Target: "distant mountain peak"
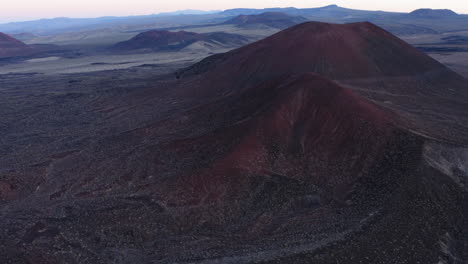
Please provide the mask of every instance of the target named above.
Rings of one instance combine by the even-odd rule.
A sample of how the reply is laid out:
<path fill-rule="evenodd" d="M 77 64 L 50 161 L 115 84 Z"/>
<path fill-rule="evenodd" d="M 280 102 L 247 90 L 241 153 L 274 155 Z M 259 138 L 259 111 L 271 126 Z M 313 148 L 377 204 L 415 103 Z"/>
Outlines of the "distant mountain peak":
<path fill-rule="evenodd" d="M 261 24 L 272 27 L 277 28 L 285 28 L 308 21 L 306 18 L 299 16 L 294 16 L 280 12 L 264 12 L 266 13 L 247 15 L 239 15 L 225 22 L 225 24 L 233 24 L 242 27 Z"/>
<path fill-rule="evenodd" d="M 410 15 L 417 16 L 439 17 L 444 17 L 457 16 L 458 14 L 453 11 L 449 9 L 436 9 L 424 8 L 420 8 L 422 9 L 418 9 L 411 12 Z"/>

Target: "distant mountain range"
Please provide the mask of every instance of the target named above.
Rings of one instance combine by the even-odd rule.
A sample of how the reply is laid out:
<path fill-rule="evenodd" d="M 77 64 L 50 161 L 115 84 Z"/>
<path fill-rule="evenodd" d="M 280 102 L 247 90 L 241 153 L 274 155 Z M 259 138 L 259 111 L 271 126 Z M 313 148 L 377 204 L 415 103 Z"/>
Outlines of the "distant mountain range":
<path fill-rule="evenodd" d="M 225 22 L 224 24 L 231 24 L 236 25 L 240 27 L 247 27 L 259 25 L 259 24 L 271 27 L 280 29 L 284 29 L 290 27 L 294 25 L 308 21 L 309 20 L 305 18 L 300 16 L 292 16 L 284 13 L 278 12 L 266 12 L 266 13 L 246 15 L 239 15 Z"/>
<path fill-rule="evenodd" d="M 346 8 L 335 5 L 330 5 L 325 7 L 313 8 L 296 8 L 292 7 L 284 8 L 249 9 L 245 8 L 231 9 L 223 11 L 210 11 L 188 10 L 157 14 L 140 16 L 116 17 L 82 18 L 58 18 L 0 24 L 0 31 L 10 34 L 20 34 L 25 33 L 39 35 L 51 35 L 67 32 L 84 31 L 104 29 L 117 29 L 121 31 L 144 31 L 152 29 L 159 29 L 201 24 L 217 24 L 232 20 L 241 15 L 258 15 L 264 13 L 281 13 L 291 16 L 300 16 L 308 20 L 338 23 L 346 23 L 368 21 L 376 24 L 396 34 L 402 35 L 406 34 L 429 33 L 468 30 L 468 15 L 460 15 L 450 10 L 419 9 L 409 13 L 358 10 Z M 432 22 L 434 18 L 438 18 L 437 23 Z"/>
<path fill-rule="evenodd" d="M 418 9 L 414 11 L 409 14 L 413 16 L 428 17 L 449 17 L 458 16 L 458 14 L 451 10 L 447 9 Z"/>
<path fill-rule="evenodd" d="M 155 15 L 158 16 L 166 16 L 183 15 L 203 15 L 217 13 L 222 12 L 219 10 L 213 10 L 209 11 L 199 10 L 188 9 L 186 10 L 178 10 L 178 11 L 159 13 Z"/>
<path fill-rule="evenodd" d="M 183 16 L 189 19 L 189 23 L 197 20 L 189 18 L 192 16 L 199 16 L 208 15 L 221 12 L 222 11 L 182 10 L 179 11 L 169 12 L 148 15 L 134 16 L 124 16 L 120 17 L 114 16 L 109 16 L 93 18 L 76 18 L 60 17 L 48 19 L 43 19 L 19 22 L 13 22 L 2 24 L 0 24 L 0 31 L 11 33 L 21 33 L 26 32 L 38 34 L 45 34 L 58 33 L 71 30 L 85 30 L 103 28 L 129 25 L 136 24 L 146 24 L 153 23 L 155 19 L 159 18 L 163 20 L 169 17 L 176 17 L 182 23 L 186 20 L 179 17 Z"/>

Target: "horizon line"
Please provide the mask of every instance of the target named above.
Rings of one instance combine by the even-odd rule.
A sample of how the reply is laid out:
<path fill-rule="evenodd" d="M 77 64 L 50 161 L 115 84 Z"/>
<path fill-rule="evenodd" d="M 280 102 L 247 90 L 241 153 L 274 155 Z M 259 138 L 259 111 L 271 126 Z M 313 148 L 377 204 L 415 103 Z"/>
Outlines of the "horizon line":
<path fill-rule="evenodd" d="M 293 6 L 283 7 L 276 7 L 254 8 L 247 8 L 241 7 L 218 10 L 191 9 L 179 9 L 171 11 L 166 11 L 158 13 L 143 14 L 127 15 L 113 15 L 91 16 L 87 17 L 83 16 L 65 16 L 49 17 L 35 18 L 19 20 L 8 21 L 2 22 L 0 19 L 0 25 L 29 22 L 44 20 L 67 19 L 88 19 L 111 18 L 140 17 L 141 16 L 152 16 L 165 15 L 169 16 L 188 15 L 203 15 L 220 13 L 228 10 L 239 9 L 252 9 L 254 10 L 271 9 L 279 8 L 284 9 L 290 8 L 301 9 L 316 8 L 333 7 L 333 6 L 342 8 L 346 9 L 367 11 L 395 13 L 410 13 L 413 11 L 421 9 L 444 10 L 450 10 L 460 15 L 468 15 L 468 14 L 460 13 L 448 8 L 446 9 L 435 9 L 428 7 L 424 7 L 418 8 L 408 12 L 404 11 L 393 11 L 369 9 L 357 9 L 341 6 L 334 4 L 329 5 L 303 8 L 298 8 Z M 200 12 L 205 12 L 205 14 L 188 13 L 172 14 L 170 13 L 185 12 L 183 11 Z"/>

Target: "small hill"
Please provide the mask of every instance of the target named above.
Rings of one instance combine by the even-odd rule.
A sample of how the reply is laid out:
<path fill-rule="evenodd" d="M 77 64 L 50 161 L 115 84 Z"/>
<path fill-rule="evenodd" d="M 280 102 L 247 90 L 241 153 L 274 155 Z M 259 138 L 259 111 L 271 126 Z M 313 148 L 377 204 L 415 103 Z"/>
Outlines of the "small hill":
<path fill-rule="evenodd" d="M 248 15 L 239 15 L 225 22 L 224 24 L 231 24 L 236 25 L 240 27 L 250 27 L 260 25 L 264 25 L 275 28 L 282 29 L 286 28 L 308 21 L 306 18 L 298 16 L 292 16 L 284 13 L 278 12 L 265 12 L 267 13 Z"/>
<path fill-rule="evenodd" d="M 199 34 L 199 33 L 183 31 L 176 32 L 156 30 L 141 33 L 129 40 L 118 43 L 112 47 L 113 50 L 122 51 L 139 50 L 146 49 L 144 50 L 163 51 L 177 51 L 189 46 L 197 42 L 203 42 L 219 46 L 240 46 L 248 42 L 247 38 L 240 35 L 220 32 L 206 33 Z"/>
<path fill-rule="evenodd" d="M 33 48 L 18 40 L 6 34 L 0 32 L 0 57 L 3 57 L 18 56 L 31 54 L 34 50 Z"/>
<path fill-rule="evenodd" d="M 216 59 L 213 67 L 209 61 L 215 58 L 209 58 L 184 70 L 185 74 L 204 72 L 203 68 L 215 70 L 210 72 L 216 75 L 220 74 L 213 72 L 222 71 L 227 76 L 232 76 L 234 83 L 244 80 L 249 82 L 253 81 L 270 79 L 286 73 L 309 72 L 315 72 L 332 79 L 351 79 L 367 77 L 392 76 L 403 76 L 419 74 L 430 70 L 444 68 L 442 65 L 388 32 L 370 23 L 333 24 L 317 22 L 309 22 L 295 26 L 264 39 L 223 55 L 223 59 Z M 242 63 L 242 67 L 231 67 L 240 63 Z"/>
<path fill-rule="evenodd" d="M 414 17 L 451 17 L 458 16 L 458 14 L 451 10 L 447 9 L 418 9 L 411 12 L 410 15 Z"/>

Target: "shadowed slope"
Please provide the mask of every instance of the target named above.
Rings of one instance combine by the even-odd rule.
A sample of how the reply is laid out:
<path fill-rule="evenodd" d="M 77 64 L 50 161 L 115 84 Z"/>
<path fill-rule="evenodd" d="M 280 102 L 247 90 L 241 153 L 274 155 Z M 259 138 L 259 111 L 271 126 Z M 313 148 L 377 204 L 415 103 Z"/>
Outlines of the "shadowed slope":
<path fill-rule="evenodd" d="M 375 166 L 381 158 L 387 144 L 392 141 L 397 129 L 392 125 L 390 117 L 376 106 L 353 94 L 350 90 L 344 88 L 313 73 L 282 78 L 264 83 L 249 90 L 241 98 L 235 97 L 221 102 L 229 113 L 243 113 L 247 109 L 257 109 L 249 114 L 226 122 L 235 124 L 191 140 L 181 142 L 180 146 L 198 146 L 197 148 L 217 142 L 222 145 L 230 145 L 235 142 L 226 153 L 215 157 L 208 168 L 194 174 L 191 170 L 188 175 L 181 178 L 173 195 L 162 195 L 168 204 L 195 205 L 199 206 L 239 195 L 249 196 L 249 177 L 280 175 L 287 178 L 318 186 L 323 191 L 323 195 L 331 197 L 336 194 L 343 200 L 346 192 L 358 178 L 367 175 L 370 166 Z M 217 107 L 217 103 L 202 110 L 197 110 L 191 115 L 202 116 L 211 112 Z M 170 145 L 168 151 L 176 149 L 185 156 L 184 148 Z M 227 113 L 223 113 L 221 118 L 233 118 Z M 195 154 L 186 149 L 188 155 Z M 223 201 L 227 207 L 230 202 Z M 218 119 L 211 117 L 212 122 Z"/>
<path fill-rule="evenodd" d="M 367 97 L 380 103 L 393 110 L 400 110 L 400 100 L 408 107 L 407 99 L 417 98 L 414 111 L 423 107 L 428 108 L 432 105 L 451 105 L 456 112 L 463 111 L 468 83 L 460 76 L 425 54 L 384 30 L 370 23 L 357 23 L 340 25 L 314 22 L 308 22 L 290 28 L 265 39 L 224 54 L 215 55 L 177 73 L 178 77 L 189 83 L 196 81 L 197 85 L 183 92 L 191 96 L 201 95 L 205 96 L 222 95 L 241 92 L 252 85 L 287 74 L 313 72 L 337 81 Z M 452 140 L 468 142 L 468 138 L 461 133 L 464 127 L 459 125 L 460 121 L 455 120 L 443 125 L 431 115 L 420 115 L 416 117 L 402 113 L 405 118 L 410 120 L 403 125 L 424 134 L 448 141 Z M 446 115 L 454 115 L 453 111 Z M 394 104 L 384 104 L 389 101 Z M 389 96 L 396 97 L 389 100 Z"/>
<path fill-rule="evenodd" d="M 26 55 L 30 54 L 33 50 L 34 49 L 30 47 L 24 43 L 10 36 L 0 32 L 0 57 L 18 56 L 22 55 Z"/>
<path fill-rule="evenodd" d="M 371 23 L 359 23 L 339 25 L 315 22 L 308 22 L 290 28 L 265 39 L 246 46 L 240 49 L 229 52 L 223 61 L 216 63 L 216 70 L 211 72 L 212 76 L 221 71 L 232 78 L 240 78 L 252 81 L 266 79 L 287 73 L 310 72 L 315 72 L 333 79 L 348 79 L 390 76 L 413 75 L 436 69 L 444 69 L 442 65 L 398 38 Z M 196 64 L 190 68 L 196 69 L 200 65 Z M 190 73 L 190 69 L 186 73 Z"/>
<path fill-rule="evenodd" d="M 112 48 L 115 50 L 128 50 L 149 49 L 157 51 L 176 51 L 188 46 L 198 41 L 203 41 L 209 43 L 221 45 L 234 45 L 238 46 L 244 44 L 248 41 L 245 37 L 239 35 L 220 32 L 199 34 L 198 33 L 183 31 L 175 32 L 154 30 L 141 33 L 130 40 L 118 43 Z"/>

